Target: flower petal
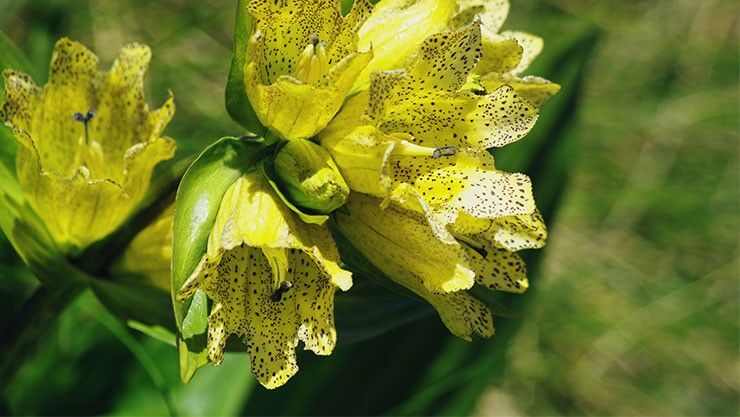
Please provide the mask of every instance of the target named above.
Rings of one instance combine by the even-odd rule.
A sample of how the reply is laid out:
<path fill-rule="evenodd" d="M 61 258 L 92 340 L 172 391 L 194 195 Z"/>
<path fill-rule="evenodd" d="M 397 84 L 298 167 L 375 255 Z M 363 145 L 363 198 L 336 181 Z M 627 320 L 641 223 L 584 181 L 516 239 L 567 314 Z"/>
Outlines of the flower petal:
<path fill-rule="evenodd" d="M 482 148 L 499 147 L 516 141 L 526 135 L 534 125 L 538 117 L 538 109 L 523 98 L 510 86 L 503 86 L 483 97 L 464 91 L 454 93 L 432 90 L 408 89 L 406 84 L 398 83 L 391 90 L 376 88 L 387 83 L 389 78 L 398 79 L 400 75 L 391 73 L 376 73 L 371 90 L 368 114 L 382 131 L 388 133 L 405 133 L 414 137 L 414 142 L 419 145 L 434 147 L 449 146 L 466 147 L 470 146 Z"/>
<path fill-rule="evenodd" d="M 351 190 L 376 196 L 382 197 L 386 195 L 391 183 L 388 161 L 395 145 L 395 141 L 389 136 L 384 134 L 371 126 L 360 126 L 345 136 L 333 135 L 322 141 L 322 146 L 329 150 L 343 177 L 349 186 Z"/>
<path fill-rule="evenodd" d="M 420 51 L 408 69 L 409 75 L 416 81 L 418 88 L 431 88 L 437 90 L 456 91 L 464 84 L 470 72 L 478 63 L 482 56 L 481 33 L 479 23 L 473 23 L 458 31 L 432 35 L 424 41 Z"/>
<path fill-rule="evenodd" d="M 12 128 L 17 138 L 21 144 L 30 149 L 35 149 L 35 146 L 30 135 L 33 117 L 36 108 L 40 106 L 41 94 L 41 89 L 37 86 L 29 75 L 17 71 L 7 70 L 3 72 L 5 87 L 5 100 L 0 110 L 0 119 Z"/>
<path fill-rule="evenodd" d="M 283 384 L 298 371 L 295 350 L 300 339 L 307 348 L 320 355 L 330 355 L 336 343 L 333 314 L 333 299 L 336 288 L 348 289 L 351 285 L 351 274 L 338 266 L 339 255 L 327 228 L 300 223 L 280 202 L 258 170 L 240 178 L 227 192 L 223 199 L 210 240 L 207 254 L 196 270 L 178 292 L 178 299 L 185 299 L 193 295 L 196 289 L 202 288 L 214 303 L 209 318 L 209 358 L 215 364 L 221 363 L 227 338 L 232 334 L 241 337 L 247 347 L 255 376 L 266 388 L 274 388 Z"/>
<path fill-rule="evenodd" d="M 482 84 L 490 91 L 498 89 L 505 85 L 509 86 L 515 90 L 520 96 L 535 107 L 540 108 L 559 92 L 561 88 L 559 85 L 539 77 L 533 76 L 527 76 L 523 78 L 516 77 L 508 74 L 498 74 L 492 73 L 481 79 Z"/>
<path fill-rule="evenodd" d="M 353 194 L 350 199 L 349 208 L 350 215 L 337 213 L 337 224 L 340 231 L 365 257 L 391 279 L 412 291 L 432 304 L 449 330 L 455 335 L 469 341 L 474 332 L 486 338 L 493 335 L 493 322 L 490 310 L 482 303 L 469 295 L 464 291 L 442 292 L 436 291 L 428 286 L 430 278 L 448 275 L 453 271 L 459 273 L 465 271 L 463 275 L 469 280 L 469 269 L 461 263 L 467 264 L 465 249 L 455 244 L 441 245 L 429 229 L 422 216 L 391 206 L 383 210 L 378 207 L 379 200 L 358 194 Z"/>
<path fill-rule="evenodd" d="M 308 84 L 290 76 L 282 76 L 270 85 L 263 85 L 258 76 L 258 68 L 256 62 L 249 63 L 245 68 L 245 82 L 248 96 L 261 122 L 266 126 L 286 139 L 307 139 L 312 137 L 329 123 L 340 108 L 352 84 L 362 69 L 372 57 L 372 53 L 355 53 L 348 56 L 330 70 L 322 84 L 316 86 Z"/>
<path fill-rule="evenodd" d="M 542 38 L 534 35 L 522 32 L 507 31 L 501 33 L 501 37 L 515 39 L 522 48 L 523 50 L 523 54 L 519 63 L 515 69 L 511 71 L 512 74 L 517 75 L 525 71 L 541 52 L 544 46 L 544 42 Z"/>
<path fill-rule="evenodd" d="M 468 267 L 466 254 L 457 242 L 444 242 L 437 237 L 422 215 L 404 209 L 392 204 L 385 208 L 381 208 L 381 200 L 357 193 L 350 196 L 347 206 L 350 215 L 336 213 L 337 221 L 340 231 L 372 262 L 382 270 L 399 264 L 419 278 L 419 283 L 431 292 L 446 293 L 469 288 L 474 284 L 474 275 Z"/>
<path fill-rule="evenodd" d="M 494 33 L 498 32 L 508 16 L 510 5 L 508 0 L 457 0 L 459 10 L 453 20 L 454 27 L 458 28 L 466 25 L 478 19 L 486 29 Z"/>
<path fill-rule="evenodd" d="M 358 78 L 353 89 L 356 91 L 366 88 L 373 72 L 379 70 L 389 70 L 403 67 L 410 58 L 418 51 L 419 45 L 430 35 L 443 31 L 447 26 L 456 8 L 455 0 L 419 0 L 415 1 L 401 0 L 382 0 L 376 4 L 371 15 L 360 29 L 358 48 L 362 51 L 372 48 L 374 52 L 374 58 Z"/>
<path fill-rule="evenodd" d="M 482 253 L 469 248 L 466 248 L 471 264 L 471 268 L 475 271 L 476 275 L 475 279 L 477 284 L 493 290 L 497 290 L 515 293 L 524 293 L 528 287 L 527 272 L 525 263 L 518 255 L 505 249 L 493 248 L 484 249 Z"/>
<path fill-rule="evenodd" d="M 330 65 L 339 61 L 344 57 L 358 50 L 357 45 L 359 39 L 358 34 L 359 30 L 373 11 L 373 4 L 368 0 L 355 0 L 351 9 L 342 22 L 336 37 L 327 50 Z"/>
<path fill-rule="evenodd" d="M 81 167 L 70 176 L 62 176 L 57 173 L 46 171 L 40 166 L 37 154 L 21 146 L 18 151 L 16 166 L 19 181 L 30 205 L 44 221 L 47 227 L 56 240 L 80 248 L 93 241 L 100 239 L 123 222 L 130 212 L 133 201 L 121 185 L 109 180 L 91 180 L 89 172 L 85 167 Z"/>
<path fill-rule="evenodd" d="M 507 38 L 494 34 L 483 31 L 482 43 L 483 55 L 480 61 L 474 70 L 475 73 L 483 75 L 492 73 L 501 74 L 510 72 L 518 66 L 522 59 L 523 53 L 523 49 L 515 39 Z M 493 91 L 493 88 L 488 91 Z"/>

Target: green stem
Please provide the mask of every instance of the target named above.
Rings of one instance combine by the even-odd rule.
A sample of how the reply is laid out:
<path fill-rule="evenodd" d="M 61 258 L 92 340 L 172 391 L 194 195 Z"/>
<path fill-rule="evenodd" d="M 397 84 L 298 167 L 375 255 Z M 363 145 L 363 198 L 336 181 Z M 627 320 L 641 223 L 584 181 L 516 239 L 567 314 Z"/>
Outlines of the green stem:
<path fill-rule="evenodd" d="M 3 332 L 0 344 L 0 356 L 2 360 L 0 364 L 0 394 L 4 393 L 27 359 L 31 357 L 37 350 L 41 342 L 59 316 L 76 298 L 85 287 L 78 283 L 73 283 L 68 286 L 50 291 L 43 287 L 39 287 L 23 305 L 14 322 Z"/>

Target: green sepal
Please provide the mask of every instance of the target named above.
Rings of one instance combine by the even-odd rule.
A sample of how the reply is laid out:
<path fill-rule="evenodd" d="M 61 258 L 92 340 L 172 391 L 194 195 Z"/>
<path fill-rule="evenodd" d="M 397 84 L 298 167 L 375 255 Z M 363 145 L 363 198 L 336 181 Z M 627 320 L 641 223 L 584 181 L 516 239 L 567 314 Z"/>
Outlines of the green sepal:
<path fill-rule="evenodd" d="M 262 136 L 268 131 L 260 122 L 247 96 L 244 81 L 244 68 L 247 61 L 247 49 L 252 30 L 253 19 L 247 10 L 247 6 L 250 0 L 239 0 L 237 6 L 232 62 L 229 73 L 225 93 L 225 104 L 228 113 L 233 120 L 238 123 L 248 131 L 257 135 Z"/>
<path fill-rule="evenodd" d="M 219 140 L 204 150 L 188 169 L 183 177 L 177 192 L 173 229 L 172 276 L 172 297 L 177 327 L 180 334 L 192 336 L 204 334 L 207 310 L 197 303 L 198 307 L 191 312 L 191 301 L 177 302 L 175 295 L 199 263 L 207 248 L 207 242 L 216 218 L 223 196 L 231 185 L 242 175 L 252 169 L 265 154 L 268 148 L 260 138 L 246 138 L 226 137 Z M 190 316 L 188 329 L 183 329 L 183 322 L 190 313 L 198 316 Z"/>

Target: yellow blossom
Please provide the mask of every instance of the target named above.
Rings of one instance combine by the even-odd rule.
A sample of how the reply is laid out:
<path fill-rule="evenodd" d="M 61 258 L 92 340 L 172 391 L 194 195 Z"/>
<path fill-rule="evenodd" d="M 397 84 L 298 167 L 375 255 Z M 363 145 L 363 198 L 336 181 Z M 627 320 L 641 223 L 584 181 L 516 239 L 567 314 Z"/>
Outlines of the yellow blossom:
<path fill-rule="evenodd" d="M 206 253 L 196 269 L 178 292 L 179 301 L 187 300 L 200 288 L 214 302 L 208 319 L 208 357 L 215 365 L 222 361 L 227 338 L 234 333 L 244 342 L 252 364 L 252 371 L 260 383 L 269 389 L 281 386 L 298 371 L 295 350 L 300 340 L 305 344 L 305 348 L 319 355 L 330 355 L 336 342 L 333 314 L 333 299 L 336 288 L 347 290 L 352 285 L 351 274 L 339 266 L 339 254 L 326 227 L 303 223 L 284 206 L 260 170 L 242 175 L 228 190 L 224 196 L 210 236 Z"/>
<path fill-rule="evenodd" d="M 114 267 L 114 271 L 122 275 L 133 274 L 146 279 L 155 286 L 167 292 L 170 292 L 170 268 L 172 256 L 172 242 L 173 234 L 172 227 L 174 212 L 174 205 L 171 205 L 149 225 L 137 234 Z"/>
<path fill-rule="evenodd" d="M 493 322 L 490 310 L 481 302 L 464 291 L 477 284 L 486 288 L 517 293 L 525 291 L 528 286 L 525 264 L 518 255 L 492 242 L 479 239 L 458 240 L 451 236 L 443 241 L 434 235 L 426 219 L 422 215 L 392 204 L 383 209 L 380 199 L 357 193 L 351 196 L 347 206 L 349 214 L 338 212 L 336 216 L 337 225 L 342 234 L 369 260 L 388 277 L 412 291 L 430 303 L 437 311 L 443 322 L 453 334 L 468 341 L 474 333 L 486 338 L 493 335 Z M 450 284 L 457 282 L 465 285 L 443 287 L 442 283 Z"/>
<path fill-rule="evenodd" d="M 37 87 L 28 75 L 10 70 L 5 72 L 6 98 L 0 116 L 5 123 L 12 128 L 20 145 L 17 157 L 17 177 L 29 204 L 42 219 L 57 242 L 74 247 L 81 248 L 105 236 L 119 226 L 142 199 L 148 187 L 153 168 L 156 164 L 173 156 L 175 148 L 174 140 L 161 135 L 174 113 L 174 103 L 171 94 L 160 109 L 150 111 L 144 100 L 143 79 L 152 54 L 147 46 L 136 44 L 124 46 L 109 72 L 99 73 L 97 57 L 82 45 L 63 38 L 54 47 L 48 82 L 43 88 Z"/>
<path fill-rule="evenodd" d="M 370 50 L 359 52 L 357 46 L 357 30 L 369 15 L 372 7 L 368 0 L 357 0 L 346 17 L 342 17 L 337 0 L 281 1 L 255 0 L 249 3 L 249 11 L 256 20 L 249 44 L 244 78 L 247 95 L 260 121 L 273 132 L 285 139 L 306 139 L 312 137 L 327 124 L 338 110 L 356 79 L 373 56 Z"/>

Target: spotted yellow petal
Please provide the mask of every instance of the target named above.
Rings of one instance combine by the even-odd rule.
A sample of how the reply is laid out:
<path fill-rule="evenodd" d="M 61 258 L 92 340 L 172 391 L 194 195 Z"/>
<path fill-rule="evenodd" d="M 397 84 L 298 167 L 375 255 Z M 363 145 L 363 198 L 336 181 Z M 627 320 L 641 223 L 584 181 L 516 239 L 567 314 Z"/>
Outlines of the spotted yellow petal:
<path fill-rule="evenodd" d="M 449 23 L 457 7 L 454 0 L 381 0 L 376 5 L 371 15 L 360 29 L 358 47 L 362 52 L 372 47 L 374 54 L 373 59 L 356 81 L 354 90 L 360 90 L 367 87 L 372 73 L 379 70 L 390 70 L 403 67 L 417 52 L 419 47 L 426 38 L 445 29 Z"/>
<path fill-rule="evenodd" d="M 516 254 L 507 250 L 498 248 L 493 248 L 474 250 L 467 247 L 471 268 L 476 272 L 476 284 L 477 284 L 489 289 L 515 293 L 524 293 L 528 287 L 527 272 L 524 261 Z"/>
<path fill-rule="evenodd" d="M 357 31 L 370 13 L 372 6 L 366 1 L 357 2 L 347 17 L 341 17 L 338 2 L 334 0 L 280 1 L 258 1 L 250 2 L 249 11 L 256 18 L 255 31 L 249 42 L 248 59 L 244 69 L 247 95 L 261 122 L 272 131 L 286 139 L 308 139 L 324 128 L 340 108 L 348 92 L 373 55 L 371 50 L 357 51 Z"/>
<path fill-rule="evenodd" d="M 490 310 L 480 302 L 463 291 L 441 292 L 430 289 L 429 279 L 458 274 L 464 270 L 465 287 L 470 287 L 470 270 L 467 265 L 468 260 L 464 248 L 457 244 L 441 244 L 430 231 L 424 217 L 392 205 L 384 209 L 379 206 L 380 200 L 357 193 L 351 196 L 348 204 L 349 214 L 337 213 L 336 217 L 339 230 L 365 257 L 391 279 L 409 289 L 432 304 L 449 330 L 458 337 L 468 340 L 475 333 L 487 338 L 493 334 L 493 322 Z M 464 259 L 465 266 L 460 265 Z"/>
<path fill-rule="evenodd" d="M 538 109 L 524 99 L 510 86 L 503 86 L 487 94 L 481 95 L 474 91 L 462 88 L 470 72 L 477 62 L 481 49 L 479 24 L 472 24 L 456 33 L 433 36 L 425 42 L 425 49 L 436 52 L 423 54 L 408 70 L 378 72 L 373 75 L 366 117 L 384 133 L 404 133 L 413 136 L 415 144 L 432 147 L 450 146 L 487 148 L 504 146 L 521 138 L 532 128 L 538 117 Z"/>
<path fill-rule="evenodd" d="M 360 251 L 367 256 L 370 250 L 376 253 L 372 260 L 380 263 L 389 262 L 403 265 L 421 279 L 420 283 L 431 292 L 446 293 L 469 288 L 474 284 L 474 275 L 467 265 L 467 256 L 456 241 L 446 242 L 438 238 L 426 222 L 422 215 L 399 207 L 394 204 L 388 205 L 384 210 L 381 206 L 382 200 L 374 198 L 355 192 L 350 197 L 347 207 L 350 215 L 336 214 L 342 231 L 355 236 L 363 236 Z"/>

